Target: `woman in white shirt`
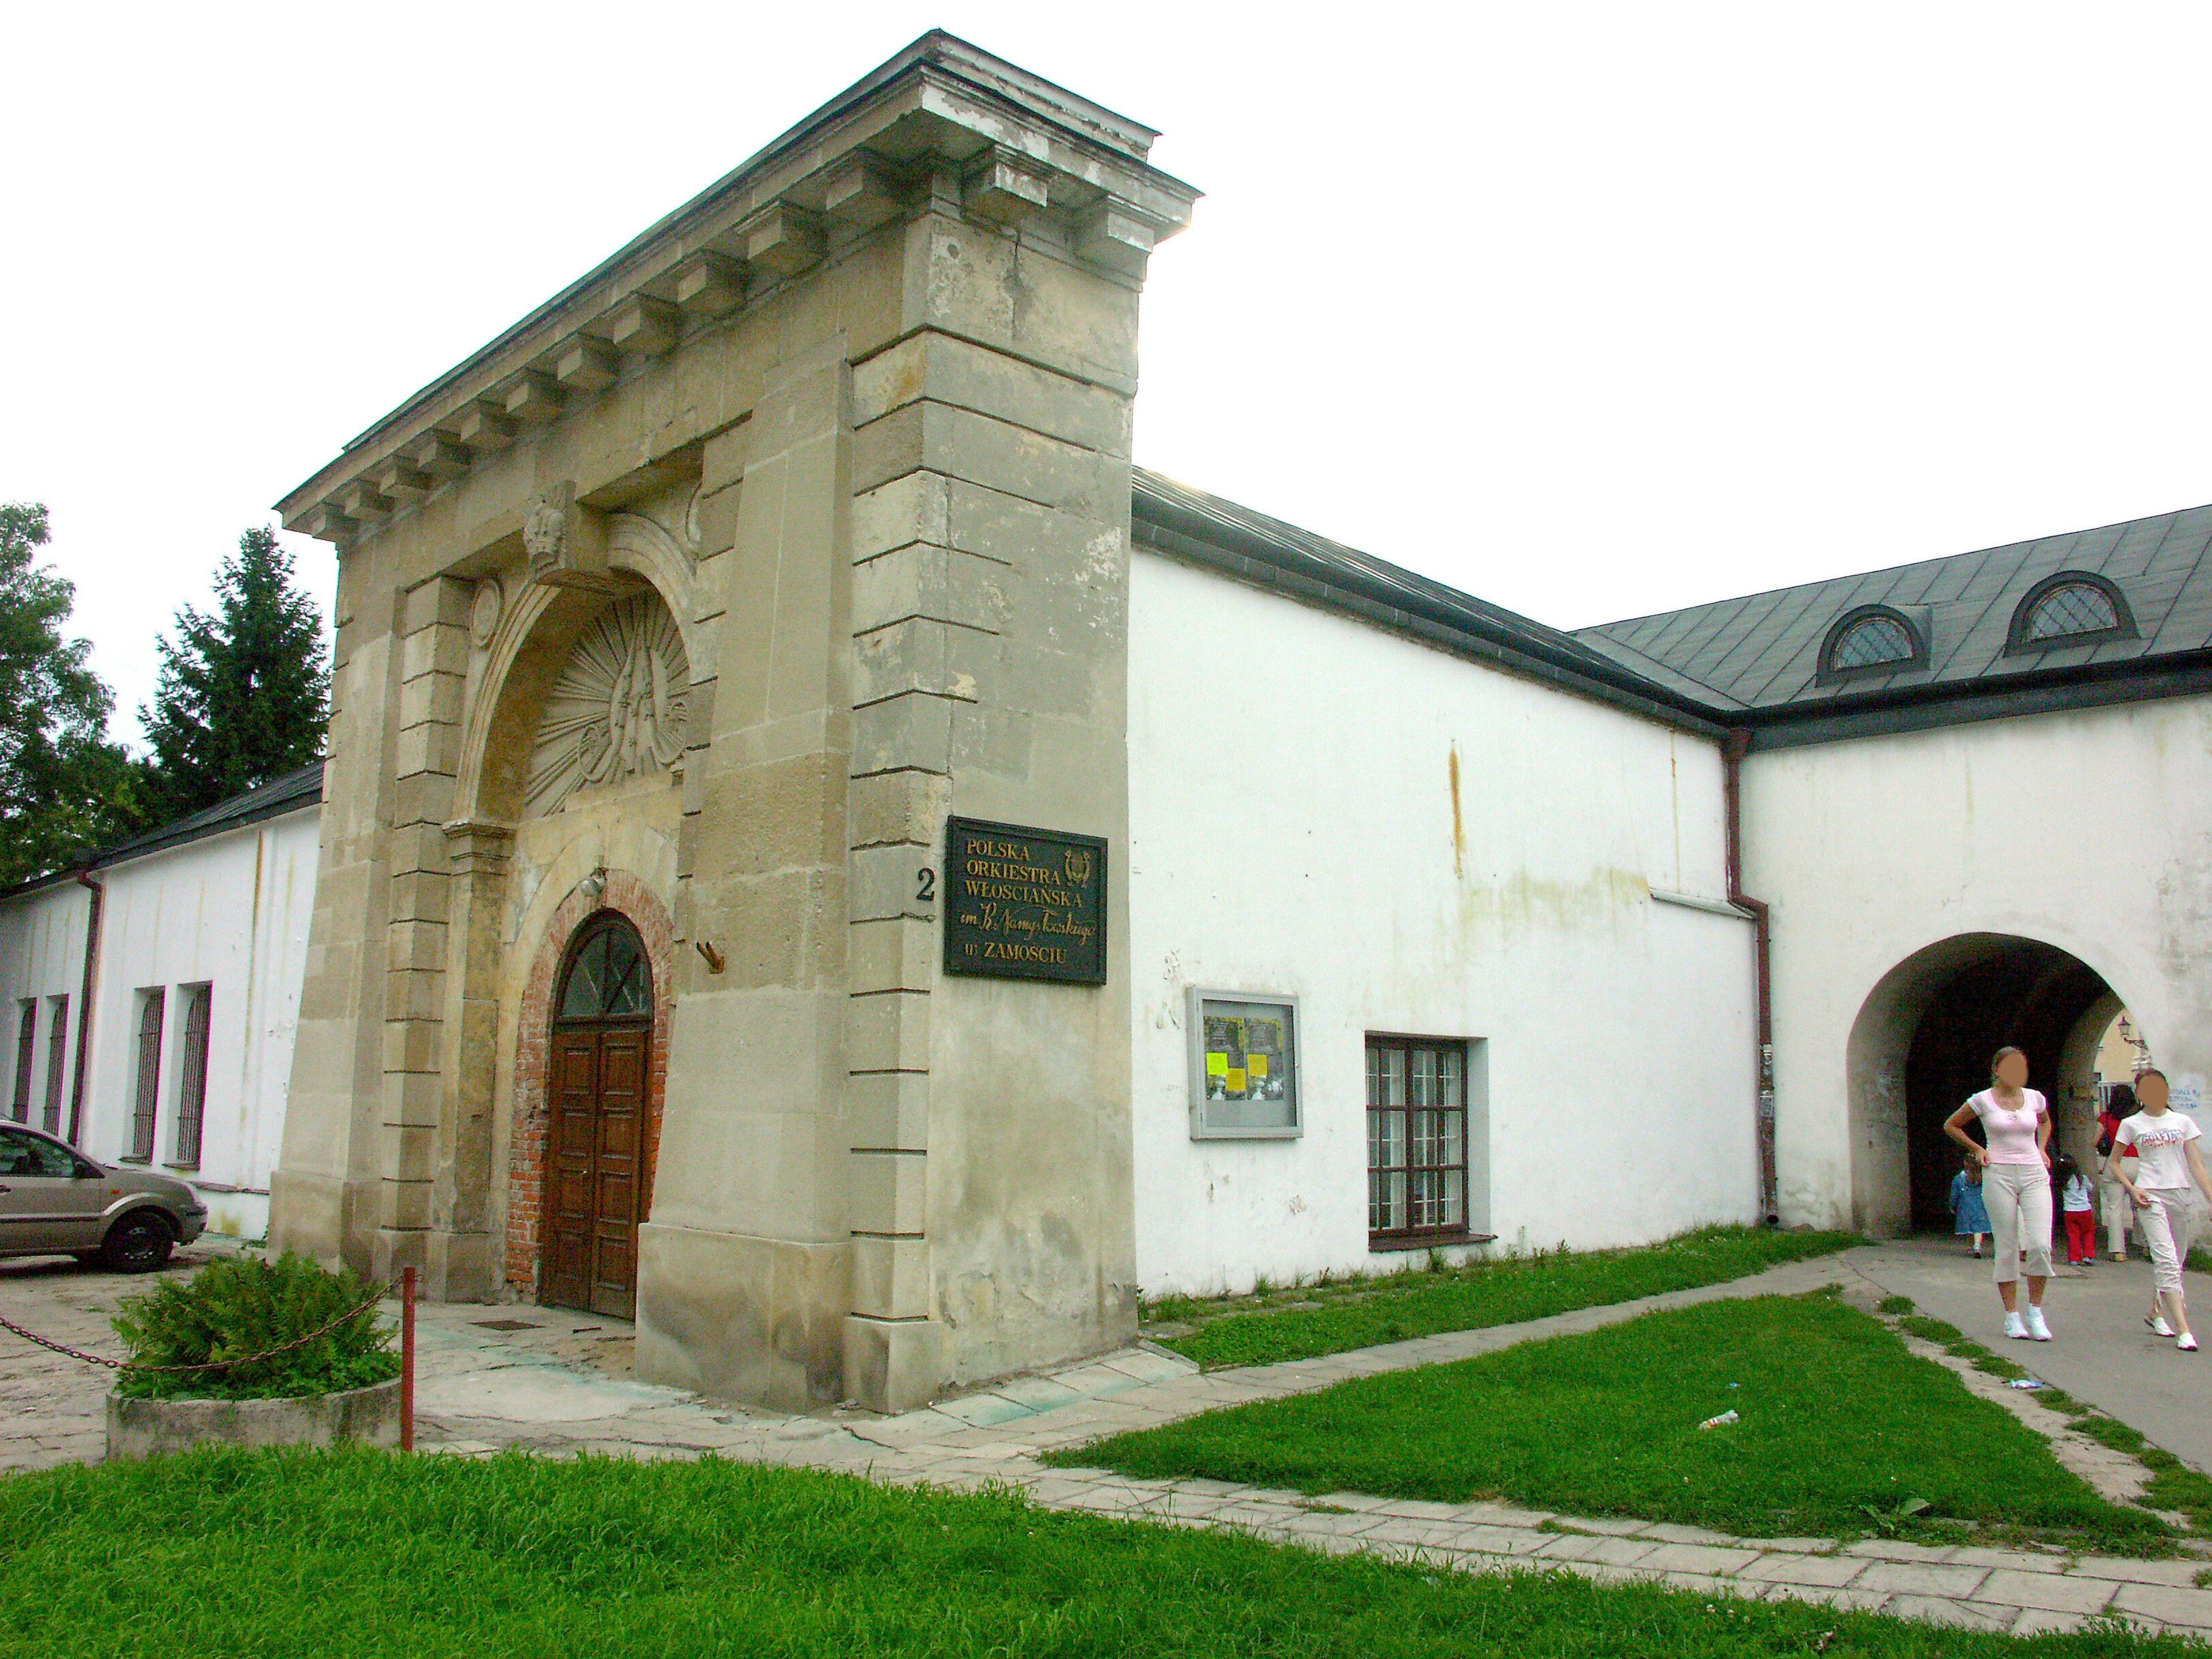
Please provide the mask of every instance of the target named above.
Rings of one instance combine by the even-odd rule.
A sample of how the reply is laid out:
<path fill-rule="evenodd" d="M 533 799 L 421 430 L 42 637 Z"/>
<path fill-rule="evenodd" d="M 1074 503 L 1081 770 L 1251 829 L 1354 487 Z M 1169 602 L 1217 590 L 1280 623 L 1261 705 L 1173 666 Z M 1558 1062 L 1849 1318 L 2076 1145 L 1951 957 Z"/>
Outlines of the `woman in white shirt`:
<path fill-rule="evenodd" d="M 2126 1188 L 2154 1265 L 2154 1289 L 2151 1311 L 2144 1322 L 2159 1335 L 2176 1337 L 2178 1349 L 2193 1352 L 2198 1346 L 2187 1322 L 2181 1273 L 2202 1217 L 2191 1187 L 2212 1204 L 2212 1184 L 2197 1143 L 2201 1131 L 2191 1117 L 2170 1111 L 2168 1084 L 2163 1073 L 2153 1068 L 2137 1078 L 2134 1090 L 2141 1109 L 2121 1122 L 2107 1165 Z M 2138 1156 L 2124 1163 L 2122 1149 L 2132 1146 Z"/>
<path fill-rule="evenodd" d="M 1996 1287 L 2005 1312 L 2004 1331 L 2007 1337 L 2047 1341 L 2053 1338 L 2041 1307 L 2050 1274 L 2053 1215 L 2047 1147 L 2053 1127 L 2045 1097 L 2026 1086 L 2029 1066 L 2023 1050 L 2006 1046 L 1992 1060 L 1992 1086 L 1969 1099 L 1945 1121 L 1945 1132 L 1979 1163 L 1984 1171 L 1983 1193 L 1990 1219 Z M 1978 1116 L 1981 1121 L 1988 1146 L 1978 1146 L 1964 1132 L 1966 1123 Z M 2024 1313 L 2016 1307 L 2017 1282 L 2024 1272 L 2028 1282 L 2028 1304 Z"/>

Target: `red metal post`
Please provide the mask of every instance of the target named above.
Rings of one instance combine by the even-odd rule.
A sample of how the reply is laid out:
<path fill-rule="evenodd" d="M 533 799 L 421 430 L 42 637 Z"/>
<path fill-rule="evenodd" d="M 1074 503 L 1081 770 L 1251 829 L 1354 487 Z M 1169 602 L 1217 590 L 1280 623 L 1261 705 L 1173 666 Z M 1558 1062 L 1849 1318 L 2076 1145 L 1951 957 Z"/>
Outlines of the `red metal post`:
<path fill-rule="evenodd" d="M 400 1445 L 402 1451 L 413 1451 L 415 1437 L 414 1407 L 416 1360 L 416 1267 L 410 1266 L 404 1268 L 402 1279 L 402 1365 L 400 1401 Z"/>

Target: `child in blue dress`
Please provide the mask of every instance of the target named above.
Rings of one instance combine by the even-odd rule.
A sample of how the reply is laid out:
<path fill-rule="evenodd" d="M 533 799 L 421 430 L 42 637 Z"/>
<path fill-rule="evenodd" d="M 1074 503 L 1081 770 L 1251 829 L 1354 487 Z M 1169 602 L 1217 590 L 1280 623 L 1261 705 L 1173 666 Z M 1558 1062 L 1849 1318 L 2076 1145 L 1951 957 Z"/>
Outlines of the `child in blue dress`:
<path fill-rule="evenodd" d="M 1954 1235 L 1972 1237 L 1972 1255 L 1978 1260 L 1983 1252 L 1983 1240 L 1990 1227 L 1980 1184 L 1980 1170 L 1973 1158 L 1965 1158 L 1962 1169 L 1954 1175 L 1950 1188 L 1950 1203 L 1954 1217 Z"/>

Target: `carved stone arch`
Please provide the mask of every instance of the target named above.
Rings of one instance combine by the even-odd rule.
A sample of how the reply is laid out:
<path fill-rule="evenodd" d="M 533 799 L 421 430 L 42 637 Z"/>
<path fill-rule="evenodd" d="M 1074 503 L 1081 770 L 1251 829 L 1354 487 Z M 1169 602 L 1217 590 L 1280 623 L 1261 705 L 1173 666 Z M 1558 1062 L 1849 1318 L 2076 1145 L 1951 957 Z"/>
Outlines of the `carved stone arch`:
<path fill-rule="evenodd" d="M 465 717 L 456 784 L 455 816 L 461 820 L 514 823 L 523 815 L 530 756 L 539 713 L 582 637 L 615 602 L 605 592 L 532 582 L 508 604 L 489 646 L 478 688 Z M 608 520 L 607 563 L 610 570 L 637 580 L 636 593 L 656 592 L 675 623 L 694 682 L 711 678 L 714 670 L 712 632 L 692 621 L 697 581 L 690 561 L 667 531 L 638 514 L 614 514 Z"/>
<path fill-rule="evenodd" d="M 610 568 L 642 577 L 659 592 L 679 629 L 695 680 L 710 679 L 715 674 L 713 632 L 694 623 L 697 583 L 695 566 L 672 536 L 655 521 L 638 514 L 616 514 L 609 520 L 607 559 Z"/>

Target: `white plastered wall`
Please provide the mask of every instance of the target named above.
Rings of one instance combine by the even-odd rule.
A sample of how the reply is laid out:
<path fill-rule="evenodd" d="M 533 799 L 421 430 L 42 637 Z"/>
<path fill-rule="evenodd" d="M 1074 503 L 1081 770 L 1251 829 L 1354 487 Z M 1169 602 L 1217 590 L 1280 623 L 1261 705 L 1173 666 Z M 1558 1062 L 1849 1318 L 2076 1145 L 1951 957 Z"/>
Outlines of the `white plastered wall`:
<path fill-rule="evenodd" d="M 45 1127 L 49 1083 L 59 1073 L 58 1133 L 68 1133 L 83 969 L 84 934 L 90 899 L 86 890 L 67 878 L 0 900 L 0 1071 L 7 1092 L 0 1095 L 0 1117 L 13 1117 L 18 1096 L 25 1101 L 27 1121 Z M 28 1068 L 21 1066 L 19 1038 L 21 1008 L 26 1000 L 35 1003 Z M 58 1051 L 52 1040 L 52 1014 L 55 999 L 67 999 L 66 1038 Z"/>
<path fill-rule="evenodd" d="M 1397 1265 L 1368 1249 L 1364 1041 L 1370 1031 L 1482 1040 L 1487 1078 L 1489 1182 L 1476 1202 L 1503 1248 L 1624 1243 L 1756 1214 L 1752 952 L 1747 921 L 1653 901 L 1652 888 L 1717 899 L 1723 882 L 1720 760 L 1713 744 L 1154 554 L 1133 560 L 1131 637 L 1131 935 L 1137 1255 L 1146 1293 L 1248 1288 L 1255 1279 Z M 1185 992 L 1194 985 L 1301 999 L 1305 1134 L 1284 1141 L 1193 1141 L 1189 1128 Z M 1457 846 L 1451 772 L 1457 755 Z"/>
<path fill-rule="evenodd" d="M 2069 951 L 2095 970 L 2124 1002 L 2176 1085 L 2177 1103 L 2201 1098 L 2212 1064 L 2212 698 L 2194 697 L 1963 725 L 1922 732 L 1751 755 L 1745 766 L 1746 884 L 1773 906 L 1778 1157 L 1784 1223 L 1877 1224 L 1899 1205 L 1868 1186 L 1868 1167 L 1894 1127 L 1853 1104 L 1847 1051 L 1860 1011 L 1885 975 L 1917 953 L 1962 935 L 1993 934 L 2037 939 Z"/>
<path fill-rule="evenodd" d="M 269 1178 L 281 1146 L 318 857 L 319 811 L 312 807 L 111 866 L 99 872 L 106 891 L 82 1146 L 94 1158 L 112 1163 L 128 1152 L 137 1073 L 137 1029 L 143 993 L 159 987 L 165 994 L 152 1167 L 188 1182 L 210 1209 L 210 1230 L 252 1240 L 266 1235 Z M 207 1077 L 200 1155 L 196 1170 L 176 1168 L 178 1114 L 185 1031 L 185 987 L 210 986 Z"/>

